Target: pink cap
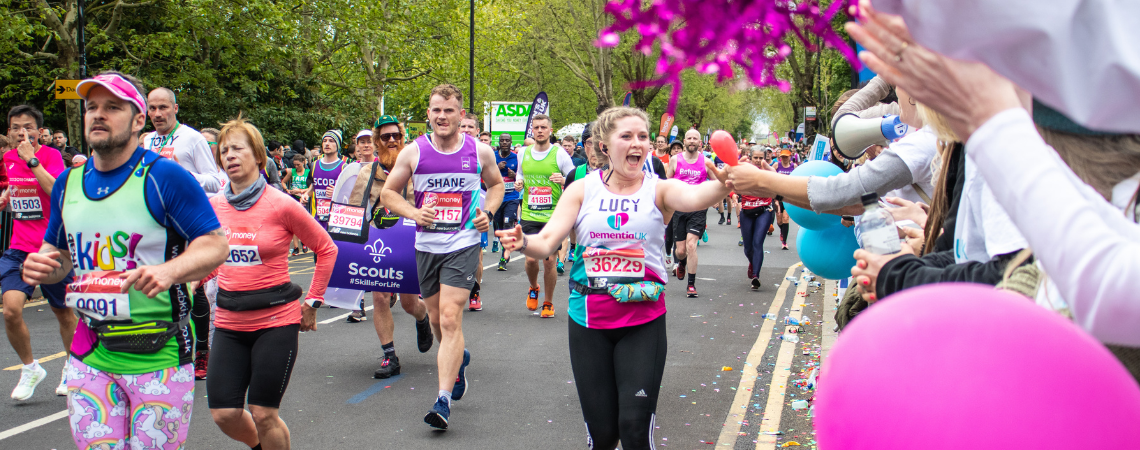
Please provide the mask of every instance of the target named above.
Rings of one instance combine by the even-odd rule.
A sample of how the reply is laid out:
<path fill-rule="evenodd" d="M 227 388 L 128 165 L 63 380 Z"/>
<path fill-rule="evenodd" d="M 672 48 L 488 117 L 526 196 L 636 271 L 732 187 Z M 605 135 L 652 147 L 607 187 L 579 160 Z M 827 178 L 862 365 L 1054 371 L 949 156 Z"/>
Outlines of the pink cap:
<path fill-rule="evenodd" d="M 145 97 L 139 92 L 131 82 L 120 76 L 115 74 L 102 74 L 95 77 L 81 81 L 76 87 L 76 91 L 79 96 L 86 100 L 90 89 L 98 85 L 105 87 L 114 95 L 119 98 L 133 103 L 140 111 L 145 113 L 147 110 Z"/>

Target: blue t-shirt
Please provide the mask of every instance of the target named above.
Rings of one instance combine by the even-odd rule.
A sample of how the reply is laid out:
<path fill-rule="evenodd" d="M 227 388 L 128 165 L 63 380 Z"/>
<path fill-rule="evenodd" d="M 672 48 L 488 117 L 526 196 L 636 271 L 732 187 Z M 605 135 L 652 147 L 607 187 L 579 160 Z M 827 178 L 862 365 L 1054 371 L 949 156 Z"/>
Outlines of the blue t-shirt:
<path fill-rule="evenodd" d="M 506 163 L 504 168 L 500 168 L 500 172 L 505 184 L 505 192 L 502 202 L 520 200 L 520 193 L 514 189 L 514 177 L 508 177 L 508 170 L 517 174 L 518 168 L 518 154 L 511 152 L 505 157 L 501 156 L 499 149 L 495 149 L 496 164 L 501 163 Z"/>
<path fill-rule="evenodd" d="M 144 165 L 153 161 L 145 186 L 148 210 L 158 223 L 172 229 L 189 243 L 197 238 L 221 227 L 216 215 L 202 189 L 194 177 L 176 162 L 139 147 L 125 164 L 108 172 L 102 172 L 94 168 L 94 159 L 89 159 L 83 167 L 84 185 L 86 193 L 90 198 L 99 199 L 107 197 L 126 182 L 140 158 L 145 158 Z M 70 168 L 59 174 L 51 193 L 51 214 L 44 240 L 60 249 L 68 249 L 67 234 L 63 227 L 62 214 L 63 192 L 72 169 Z"/>

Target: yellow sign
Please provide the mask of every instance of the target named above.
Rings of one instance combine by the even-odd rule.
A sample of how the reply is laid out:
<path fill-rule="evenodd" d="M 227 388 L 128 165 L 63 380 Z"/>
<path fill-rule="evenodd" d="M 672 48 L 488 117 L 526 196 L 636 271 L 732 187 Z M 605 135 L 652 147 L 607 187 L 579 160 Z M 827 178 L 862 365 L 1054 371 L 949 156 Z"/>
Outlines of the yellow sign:
<path fill-rule="evenodd" d="M 406 138 L 409 143 L 414 140 L 420 136 L 426 134 L 429 130 L 426 122 L 406 122 L 407 137 Z"/>
<path fill-rule="evenodd" d="M 55 99 L 81 99 L 81 98 L 76 91 L 76 87 L 80 80 L 56 80 L 54 89 L 55 95 Z"/>

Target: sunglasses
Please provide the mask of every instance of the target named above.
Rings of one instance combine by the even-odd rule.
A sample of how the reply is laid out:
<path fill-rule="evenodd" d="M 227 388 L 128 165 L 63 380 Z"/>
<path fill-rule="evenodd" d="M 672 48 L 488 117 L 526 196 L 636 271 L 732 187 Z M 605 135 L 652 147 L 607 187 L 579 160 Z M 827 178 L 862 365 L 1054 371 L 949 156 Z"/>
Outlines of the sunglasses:
<path fill-rule="evenodd" d="M 398 133 L 391 133 L 381 134 L 377 137 L 382 141 L 392 141 L 402 139 L 402 134 L 397 132 Z"/>

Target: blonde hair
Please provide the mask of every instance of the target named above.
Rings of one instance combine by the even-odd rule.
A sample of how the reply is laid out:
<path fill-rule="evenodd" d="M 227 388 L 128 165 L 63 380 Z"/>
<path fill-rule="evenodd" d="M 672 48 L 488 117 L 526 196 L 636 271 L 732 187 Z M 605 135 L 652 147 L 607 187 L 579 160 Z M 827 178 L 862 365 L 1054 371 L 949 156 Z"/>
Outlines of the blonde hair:
<path fill-rule="evenodd" d="M 600 114 L 592 127 L 592 134 L 600 145 L 605 146 L 613 132 L 618 120 L 629 117 L 639 117 L 648 125 L 649 119 L 646 113 L 640 109 L 628 107 L 616 107 L 605 110 Z"/>
<path fill-rule="evenodd" d="M 947 180 L 950 160 L 955 146 L 960 144 L 958 136 L 950 127 L 945 117 L 919 102 L 916 106 L 919 118 L 923 120 L 924 126 L 930 128 L 937 137 L 937 146 L 939 157 L 932 161 L 932 173 L 936 174 L 933 183 L 935 188 L 931 200 L 930 211 L 924 229 L 925 241 L 922 255 L 933 251 L 936 241 L 941 233 L 942 226 L 950 207 L 950 190 L 954 184 L 953 180 Z"/>
<path fill-rule="evenodd" d="M 214 153 L 216 164 L 224 170 L 221 154 L 223 146 L 220 144 L 225 141 L 231 134 L 237 133 L 241 133 L 245 135 L 251 144 L 251 149 L 258 164 L 259 170 L 265 170 L 267 166 L 267 154 L 266 149 L 262 135 L 258 129 L 252 124 L 245 120 L 240 113 L 238 117 L 228 122 L 224 123 L 217 137 L 218 146 Z"/>

